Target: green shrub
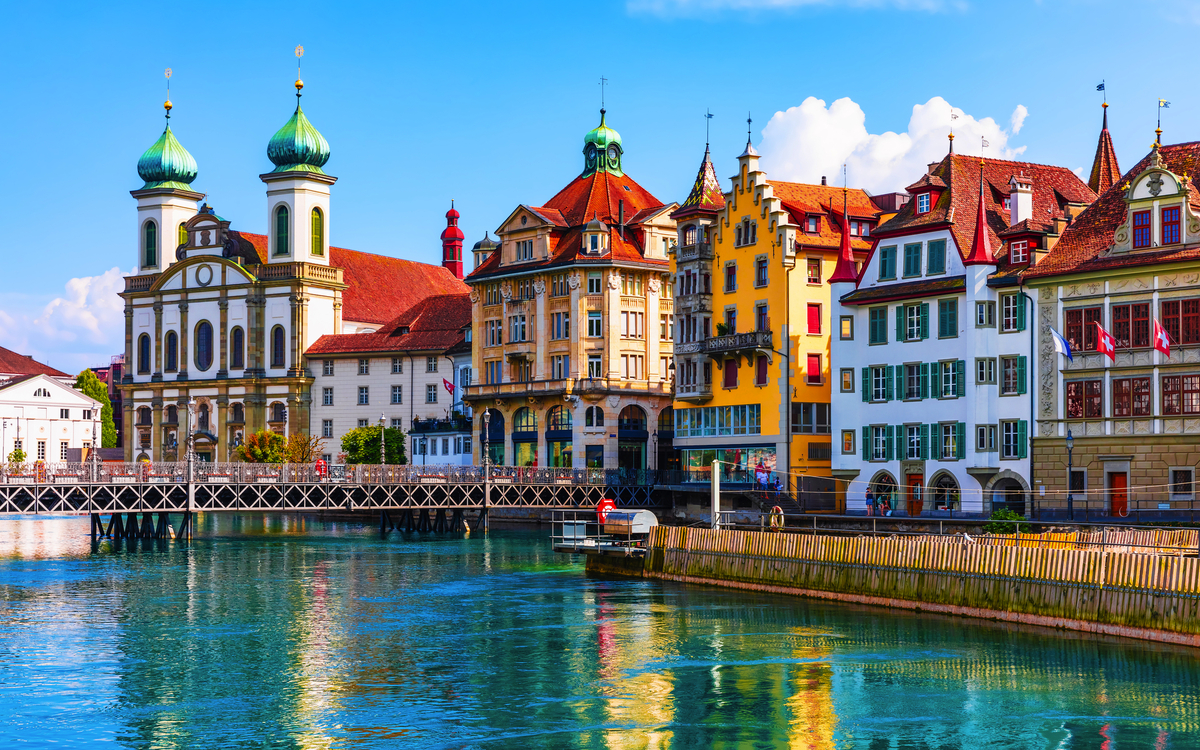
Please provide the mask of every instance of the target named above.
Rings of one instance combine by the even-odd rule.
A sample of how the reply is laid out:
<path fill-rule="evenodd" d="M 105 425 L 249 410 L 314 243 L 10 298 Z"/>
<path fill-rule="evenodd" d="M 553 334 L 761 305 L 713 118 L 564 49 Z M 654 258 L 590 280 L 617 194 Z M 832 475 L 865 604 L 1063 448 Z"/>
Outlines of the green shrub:
<path fill-rule="evenodd" d="M 1031 528 L 1028 523 L 1012 523 L 1024 520 L 1022 516 L 1007 508 L 1002 508 L 994 511 L 989 518 L 991 522 L 983 526 L 984 532 L 990 534 L 1013 534 L 1018 532 L 1023 533 L 1029 533 Z"/>

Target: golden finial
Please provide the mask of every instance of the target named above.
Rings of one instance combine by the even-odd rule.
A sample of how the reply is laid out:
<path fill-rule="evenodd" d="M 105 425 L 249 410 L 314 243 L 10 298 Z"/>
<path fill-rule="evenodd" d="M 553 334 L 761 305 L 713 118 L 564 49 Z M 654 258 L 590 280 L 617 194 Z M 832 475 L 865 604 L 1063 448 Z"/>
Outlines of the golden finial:
<path fill-rule="evenodd" d="M 304 49 L 302 45 L 298 45 L 295 49 L 295 54 L 298 59 L 297 67 L 298 73 L 297 79 L 294 85 L 297 91 L 297 96 L 299 97 L 304 86 L 304 84 L 300 76 L 300 61 L 304 53 Z"/>
<path fill-rule="evenodd" d="M 171 68 L 165 68 L 165 77 L 167 81 L 167 98 L 163 105 L 166 113 L 168 119 L 170 111 L 173 107 L 171 100 L 170 102 L 169 87 L 169 83 L 172 73 Z"/>

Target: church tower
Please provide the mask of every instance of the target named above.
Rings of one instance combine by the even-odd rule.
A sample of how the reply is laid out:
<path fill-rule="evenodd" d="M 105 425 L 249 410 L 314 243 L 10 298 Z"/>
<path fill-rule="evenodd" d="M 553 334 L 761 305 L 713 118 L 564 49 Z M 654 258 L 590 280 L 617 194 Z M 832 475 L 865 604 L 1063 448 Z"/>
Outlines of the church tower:
<path fill-rule="evenodd" d="M 458 225 L 460 215 L 454 207 L 452 199 L 452 206 L 446 214 L 447 226 L 440 236 L 442 242 L 443 252 L 442 266 L 448 269 L 459 280 L 464 278 L 462 252 L 464 236 Z"/>
<path fill-rule="evenodd" d="M 300 104 L 303 81 L 296 80 L 297 105 L 293 115 L 271 139 L 266 153 L 276 169 L 259 177 L 267 186 L 268 263 L 301 261 L 329 266 L 330 187 L 338 178 L 327 175 L 322 169 L 331 156 L 329 144 L 307 119 Z"/>
<path fill-rule="evenodd" d="M 167 123 L 162 135 L 140 158 L 137 167 L 139 176 L 145 181 L 143 187 L 130 193 L 138 203 L 137 267 L 139 275 L 159 273 L 176 260 L 175 249 L 186 241 L 183 224 L 197 213 L 197 202 L 204 196 L 189 187 L 198 174 L 196 161 L 176 138 L 169 124 L 172 103 L 168 99 L 164 104 Z"/>
<path fill-rule="evenodd" d="M 1111 135 L 1107 126 L 1107 112 L 1108 104 L 1104 101 L 1102 127 L 1092 168 L 1087 185 L 1098 195 L 1102 194 L 1113 184 L 1119 181 L 1121 175 L 1116 156 Z"/>

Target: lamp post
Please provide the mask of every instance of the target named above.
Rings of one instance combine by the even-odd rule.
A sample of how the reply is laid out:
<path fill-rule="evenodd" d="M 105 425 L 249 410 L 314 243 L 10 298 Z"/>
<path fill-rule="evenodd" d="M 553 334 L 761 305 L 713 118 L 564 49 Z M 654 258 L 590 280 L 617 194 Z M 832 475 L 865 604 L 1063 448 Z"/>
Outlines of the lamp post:
<path fill-rule="evenodd" d="M 426 462 L 427 442 L 427 437 L 422 436 L 419 441 L 419 451 L 422 458 L 422 466 L 424 466 Z"/>
<path fill-rule="evenodd" d="M 386 465 L 385 427 L 385 415 L 381 412 L 380 418 L 381 440 L 381 465 Z"/>
<path fill-rule="evenodd" d="M 1067 494 L 1067 507 L 1068 517 L 1072 520 L 1074 519 L 1073 508 L 1072 480 L 1073 468 L 1073 438 L 1072 431 L 1067 429 L 1066 444 L 1068 452 Z"/>
<path fill-rule="evenodd" d="M 657 470 L 658 458 L 658 435 L 657 430 L 654 430 L 652 434 L 653 454 L 653 468 Z"/>
<path fill-rule="evenodd" d="M 483 465 L 485 472 L 485 480 L 490 460 L 489 447 L 489 435 L 490 409 L 485 408 L 482 416 L 483 424 L 483 439 L 482 443 L 483 449 L 482 453 Z"/>
<path fill-rule="evenodd" d="M 98 479 L 97 464 L 99 456 L 97 446 L 97 430 L 96 415 L 97 409 L 93 408 L 91 411 L 92 420 L 91 418 L 91 442 L 89 452 L 90 477 L 94 484 Z"/>

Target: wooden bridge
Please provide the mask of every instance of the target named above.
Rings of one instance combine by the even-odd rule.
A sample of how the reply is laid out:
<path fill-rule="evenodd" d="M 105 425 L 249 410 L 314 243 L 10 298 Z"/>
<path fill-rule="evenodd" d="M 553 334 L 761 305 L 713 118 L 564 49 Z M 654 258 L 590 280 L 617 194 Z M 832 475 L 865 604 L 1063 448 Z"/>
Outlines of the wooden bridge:
<path fill-rule="evenodd" d="M 0 468 L 0 514 L 92 515 L 92 537 L 145 538 L 190 535 L 195 512 L 378 512 L 382 530 L 457 531 L 467 527 L 469 513 L 476 518 L 476 526 L 486 528 L 489 508 L 593 509 L 603 497 L 613 498 L 620 507 L 655 507 L 661 504 L 654 495 L 654 471 L 501 467 L 368 465 L 319 467 L 311 465 L 184 463 L 154 464 L 78 463 L 7 466 Z M 171 523 L 171 514 L 182 514 L 177 528 Z M 106 525 L 101 516 L 111 516 Z"/>

